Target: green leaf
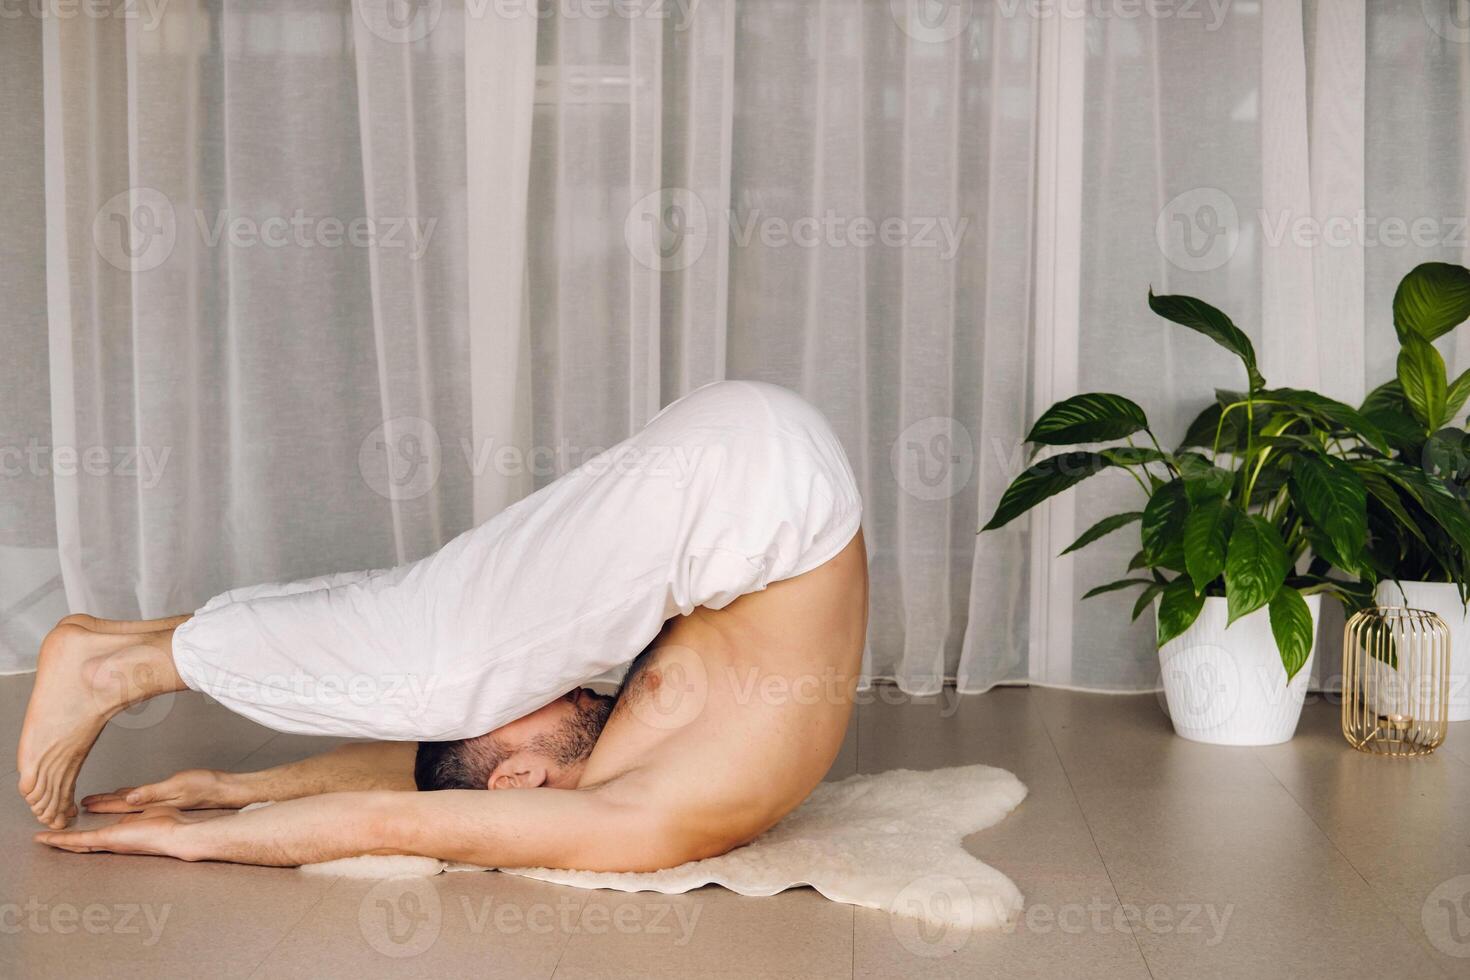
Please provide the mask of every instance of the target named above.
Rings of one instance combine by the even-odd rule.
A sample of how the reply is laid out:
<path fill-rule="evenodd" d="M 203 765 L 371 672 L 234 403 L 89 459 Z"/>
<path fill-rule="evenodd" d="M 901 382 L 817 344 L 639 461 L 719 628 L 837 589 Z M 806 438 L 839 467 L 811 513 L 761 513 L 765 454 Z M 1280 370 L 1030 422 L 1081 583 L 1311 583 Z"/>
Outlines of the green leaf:
<path fill-rule="evenodd" d="M 1107 466 L 1107 461 L 1096 453 L 1073 451 L 1043 459 L 1025 470 L 1005 491 L 994 514 L 982 531 L 1001 527 L 1046 499 L 1073 486 Z"/>
<path fill-rule="evenodd" d="M 1449 386 L 1447 390 L 1445 417 L 1444 421 L 1448 422 L 1457 416 L 1470 398 L 1470 368 L 1458 376 Z"/>
<path fill-rule="evenodd" d="M 1409 496 L 1419 504 L 1450 538 L 1461 553 L 1470 552 L 1470 510 L 1463 499 L 1454 496 L 1442 481 L 1414 467 L 1390 460 L 1379 460 L 1379 468 L 1388 478 L 1408 492 Z"/>
<path fill-rule="evenodd" d="M 1422 460 L 1426 470 L 1453 485 L 1463 483 L 1470 474 L 1470 432 L 1451 427 L 1436 430 L 1426 441 L 1423 448 Z"/>
<path fill-rule="evenodd" d="M 1144 551 L 1140 550 L 1131 558 L 1126 570 L 1133 571 L 1143 569 L 1148 567 L 1148 562 Z"/>
<path fill-rule="evenodd" d="M 1151 309 L 1160 316 L 1203 334 L 1238 356 L 1246 367 L 1250 386 L 1254 390 L 1265 387 L 1265 381 L 1257 368 L 1255 351 L 1248 337 L 1220 310 L 1195 298 L 1182 295 L 1156 296 L 1150 288 L 1148 301 Z"/>
<path fill-rule="evenodd" d="M 1353 572 L 1357 569 L 1359 555 L 1367 534 L 1367 492 L 1357 472 L 1346 462 L 1332 457 L 1304 454 L 1294 459 L 1291 480 L 1292 498 L 1331 544 L 1331 554 L 1325 556 L 1346 571 Z"/>
<path fill-rule="evenodd" d="M 1105 518 L 1092 526 L 1067 548 L 1061 554 L 1063 555 L 1078 550 L 1116 530 L 1142 518 L 1142 512 L 1134 511 L 1122 513 Z"/>
<path fill-rule="evenodd" d="M 1299 592 L 1294 588 L 1282 586 L 1269 601 L 1269 618 L 1280 656 L 1289 682 L 1305 664 L 1313 646 L 1315 629 L 1309 607 Z"/>
<path fill-rule="evenodd" d="M 1323 421 L 1364 441 L 1385 454 L 1389 452 L 1390 448 L 1381 431 L 1359 411 L 1346 404 L 1311 391 L 1291 388 L 1279 388 L 1258 392 L 1257 401 L 1272 402 L 1283 405 L 1300 414 Z"/>
<path fill-rule="evenodd" d="M 1257 515 L 1245 515 L 1235 521 L 1229 544 L 1225 572 L 1228 624 L 1266 605 L 1283 583 L 1289 568 L 1289 559 L 1281 536 L 1271 524 Z"/>
<path fill-rule="evenodd" d="M 1458 265 L 1430 262 L 1414 267 L 1400 282 L 1393 300 L 1394 323 L 1401 342 L 1410 335 L 1428 342 L 1436 339 L 1470 317 L 1470 270 Z"/>
<path fill-rule="evenodd" d="M 1163 461 L 1167 459 L 1166 455 L 1150 447 L 1142 447 L 1123 446 L 1098 450 L 1099 454 L 1109 463 L 1119 466 L 1130 466 Z"/>
<path fill-rule="evenodd" d="M 1139 596 L 1133 608 L 1130 621 L 1136 621 L 1142 613 L 1163 590 L 1165 586 L 1155 582 L 1146 587 Z"/>
<path fill-rule="evenodd" d="M 1276 499 L 1280 491 L 1287 483 L 1288 475 L 1284 467 L 1278 465 L 1285 457 L 1278 454 L 1258 473 L 1248 506 L 1257 507 L 1264 507 Z"/>
<path fill-rule="evenodd" d="M 1027 441 L 1049 445 L 1063 445 L 1119 439 L 1148 428 L 1148 422 L 1143 410 L 1134 402 L 1119 395 L 1104 393 L 1083 393 L 1054 404 L 1037 420 L 1027 437 Z"/>
<path fill-rule="evenodd" d="M 1409 515 L 1393 486 L 1385 476 L 1376 469 L 1377 461 L 1363 461 L 1357 468 L 1360 479 L 1371 496 L 1393 517 L 1397 527 L 1407 530 L 1427 547 L 1428 543 L 1416 520 Z"/>
<path fill-rule="evenodd" d="M 1099 595 L 1123 589 L 1136 585 L 1143 585 L 1147 586 L 1155 584 L 1150 580 L 1146 579 L 1121 579 L 1093 588 L 1082 596 L 1083 600 Z"/>
<path fill-rule="evenodd" d="M 1175 479 L 1161 486 L 1150 498 L 1143 513 L 1141 532 L 1143 551 L 1149 566 L 1174 569 L 1184 571 L 1183 526 L 1189 507 L 1182 480 Z"/>
<path fill-rule="evenodd" d="M 1211 499 L 1196 507 L 1186 518 L 1183 529 L 1183 542 L 1186 567 L 1196 593 L 1203 594 L 1207 586 L 1217 579 L 1225 569 L 1227 547 L 1235 511 L 1222 499 Z"/>
<path fill-rule="evenodd" d="M 1180 450 L 1191 447 L 1199 447 L 1214 450 L 1217 431 L 1220 435 L 1222 449 L 1233 444 L 1233 428 L 1228 425 L 1224 428 L 1231 431 L 1221 431 L 1220 422 L 1223 407 L 1217 402 L 1209 405 L 1191 422 L 1182 441 L 1179 446 Z"/>
<path fill-rule="evenodd" d="M 1365 399 L 1360 408 L 1360 412 L 1366 415 L 1380 411 L 1408 412 L 1407 405 L 1402 387 L 1396 378 L 1376 387 Z"/>
<path fill-rule="evenodd" d="M 1181 477 L 1184 481 L 1186 494 L 1191 504 L 1197 505 L 1204 501 L 1224 496 L 1228 494 L 1234 481 L 1234 474 L 1211 463 L 1201 455 L 1194 453 L 1185 453 L 1178 456 L 1177 463 Z"/>
<path fill-rule="evenodd" d="M 1428 431 L 1438 428 L 1443 422 L 1448 398 L 1446 368 L 1441 355 L 1429 342 L 1418 337 L 1411 336 L 1404 339 L 1397 361 L 1397 373 L 1411 411 Z"/>
<path fill-rule="evenodd" d="M 1157 616 L 1157 643 L 1161 647 L 1187 630 L 1197 618 L 1204 604 L 1205 596 L 1196 594 L 1189 580 L 1182 576 L 1172 581 L 1163 589 Z"/>
<path fill-rule="evenodd" d="M 1412 455 L 1416 454 L 1425 434 L 1423 426 L 1410 415 L 1406 402 L 1401 409 L 1392 409 L 1380 408 L 1364 413 L 1364 417 L 1380 430 L 1392 448 Z"/>

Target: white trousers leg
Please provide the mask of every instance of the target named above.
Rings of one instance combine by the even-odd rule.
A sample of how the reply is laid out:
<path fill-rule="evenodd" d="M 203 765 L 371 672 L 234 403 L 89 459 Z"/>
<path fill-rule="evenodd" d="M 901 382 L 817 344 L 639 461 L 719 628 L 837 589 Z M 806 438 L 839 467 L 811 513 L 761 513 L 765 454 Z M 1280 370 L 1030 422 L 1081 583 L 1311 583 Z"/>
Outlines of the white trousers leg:
<path fill-rule="evenodd" d="M 842 449 L 819 412 L 785 389 L 745 382 L 720 382 L 674 402 L 633 437 L 449 542 L 438 552 L 405 566 L 233 590 L 211 600 L 174 633 L 173 658 L 186 685 L 263 724 L 281 731 L 406 740 L 477 736 L 533 710 L 600 674 L 625 665 L 656 636 L 664 621 L 699 606 L 720 607 L 740 596 L 814 568 L 840 551 L 861 525 L 861 503 Z"/>

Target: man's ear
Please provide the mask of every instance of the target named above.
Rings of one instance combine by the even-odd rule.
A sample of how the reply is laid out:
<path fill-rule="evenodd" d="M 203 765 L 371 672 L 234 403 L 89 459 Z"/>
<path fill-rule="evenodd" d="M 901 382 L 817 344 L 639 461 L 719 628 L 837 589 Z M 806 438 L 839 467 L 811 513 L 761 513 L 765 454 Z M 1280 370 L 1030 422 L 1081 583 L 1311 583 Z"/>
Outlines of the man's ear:
<path fill-rule="evenodd" d="M 548 782 L 549 774 L 543 761 L 527 753 L 518 752 L 506 758 L 490 775 L 487 784 L 487 790 L 535 788 L 543 786 Z"/>

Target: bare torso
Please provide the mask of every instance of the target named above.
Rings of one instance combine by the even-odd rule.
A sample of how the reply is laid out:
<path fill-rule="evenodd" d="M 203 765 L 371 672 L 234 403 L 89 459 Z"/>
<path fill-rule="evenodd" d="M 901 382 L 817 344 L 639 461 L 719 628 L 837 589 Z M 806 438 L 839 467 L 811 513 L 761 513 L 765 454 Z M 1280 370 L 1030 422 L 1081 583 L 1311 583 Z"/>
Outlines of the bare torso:
<path fill-rule="evenodd" d="M 721 610 L 701 609 L 665 624 L 646 667 L 632 677 L 587 764 L 582 785 L 613 801 L 652 803 L 670 816 L 668 826 L 696 856 L 715 855 L 754 838 L 800 804 L 828 771 L 840 748 L 847 728 L 864 645 L 868 587 L 864 541 L 860 532 L 838 555 L 815 570 L 742 597 Z"/>

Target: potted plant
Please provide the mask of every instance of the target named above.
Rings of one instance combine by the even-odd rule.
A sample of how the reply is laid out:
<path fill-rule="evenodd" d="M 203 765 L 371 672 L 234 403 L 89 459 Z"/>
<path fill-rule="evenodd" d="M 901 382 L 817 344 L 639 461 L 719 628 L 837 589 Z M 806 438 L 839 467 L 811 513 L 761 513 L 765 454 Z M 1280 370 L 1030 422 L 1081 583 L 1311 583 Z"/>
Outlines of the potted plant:
<path fill-rule="evenodd" d="M 1364 402 L 1361 411 L 1378 425 L 1393 448 L 1393 457 L 1405 466 L 1419 468 L 1444 482 L 1462 501 L 1470 496 L 1470 432 L 1451 424 L 1470 398 L 1470 370 L 1450 382 L 1443 359 L 1432 343 L 1470 317 L 1470 268 L 1442 263 L 1425 263 L 1411 270 L 1400 282 L 1393 301 L 1394 325 L 1400 344 L 1395 378 L 1375 389 Z M 1380 578 L 1376 601 L 1381 605 L 1403 605 L 1433 611 L 1450 627 L 1451 647 L 1448 716 L 1451 721 L 1470 720 L 1470 618 L 1467 614 L 1467 578 L 1470 572 L 1463 544 L 1445 531 L 1412 494 L 1396 491 L 1392 500 L 1370 499 L 1368 518 L 1375 546 L 1370 557 Z"/>
<path fill-rule="evenodd" d="M 1120 445 L 1060 452 L 1033 463 L 1007 488 L 985 530 L 1002 527 L 1041 502 L 1108 468 L 1130 472 L 1144 496 L 1143 508 L 1109 516 L 1084 532 L 1063 554 L 1137 523 L 1140 547 L 1123 578 L 1091 590 L 1083 598 L 1139 587 L 1134 618 L 1153 605 L 1166 698 L 1175 730 L 1187 738 L 1224 744 L 1269 744 L 1290 738 L 1301 712 L 1323 593 L 1358 608 L 1370 602 L 1379 564 L 1370 558 L 1368 499 L 1413 497 L 1427 522 L 1458 543 L 1470 542 L 1470 514 L 1437 477 L 1395 458 L 1386 434 L 1363 412 L 1311 391 L 1266 387 L 1249 340 L 1223 312 L 1191 296 L 1156 296 L 1150 290 L 1149 307 L 1168 320 L 1209 337 L 1240 358 L 1248 384 L 1242 392 L 1223 391 L 1194 419 L 1180 448 L 1168 453 L 1160 446 L 1141 407 L 1121 395 L 1089 392 L 1058 402 L 1041 415 L 1026 438 L 1038 448 L 1125 441 Z M 1385 506 L 1390 521 L 1411 519 Z M 1346 579 L 1329 574 L 1336 568 L 1355 577 Z"/>

